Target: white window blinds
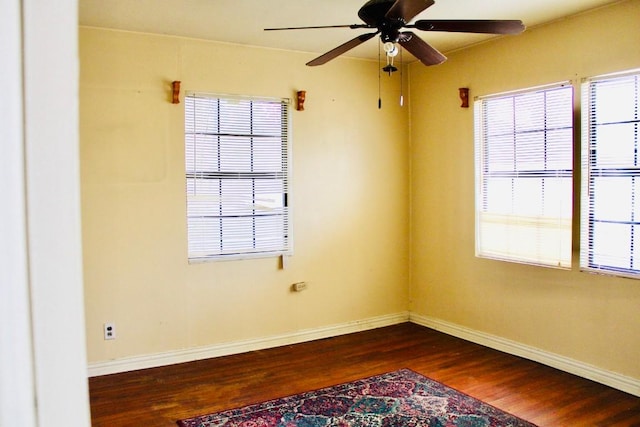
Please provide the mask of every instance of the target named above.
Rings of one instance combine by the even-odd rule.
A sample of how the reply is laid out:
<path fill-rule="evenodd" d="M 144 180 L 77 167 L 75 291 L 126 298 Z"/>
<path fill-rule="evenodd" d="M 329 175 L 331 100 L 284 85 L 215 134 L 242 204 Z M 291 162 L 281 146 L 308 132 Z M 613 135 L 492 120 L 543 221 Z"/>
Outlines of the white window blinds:
<path fill-rule="evenodd" d="M 553 267 L 571 268 L 571 254 L 573 122 L 573 88 L 568 82 L 519 92 L 479 98 L 475 103 L 476 199 L 476 256 Z"/>
<path fill-rule="evenodd" d="M 636 239 L 640 230 L 640 89 L 640 70 L 630 74 L 587 79 L 583 84 L 582 184 L 581 253 L 580 261 L 581 269 L 622 276 L 640 277 L 640 251 Z"/>
<path fill-rule="evenodd" d="M 289 100 L 225 97 L 188 93 L 185 99 L 185 138 L 188 250 L 190 260 L 239 258 L 238 257 L 282 254 L 291 252 L 291 237 L 289 221 Z"/>

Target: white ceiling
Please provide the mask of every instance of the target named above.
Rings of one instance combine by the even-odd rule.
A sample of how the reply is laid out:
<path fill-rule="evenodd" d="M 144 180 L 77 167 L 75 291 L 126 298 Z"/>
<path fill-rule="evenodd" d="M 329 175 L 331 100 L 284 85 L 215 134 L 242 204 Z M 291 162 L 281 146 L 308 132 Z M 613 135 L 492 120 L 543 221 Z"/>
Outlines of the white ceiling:
<path fill-rule="evenodd" d="M 79 0 L 79 21 L 81 25 L 151 33 L 173 35 L 247 45 L 308 52 L 315 54 L 321 54 L 369 30 L 333 29 L 317 29 L 265 32 L 264 28 L 281 27 L 353 24 L 362 23 L 356 14 L 366 0 Z M 621 0 L 437 0 L 435 4 L 413 19 L 520 19 L 529 28 Z M 415 30 L 423 39 L 441 52 L 445 53 L 481 42 L 495 36 L 486 35 L 450 33 L 422 32 Z M 378 58 L 378 43 L 372 40 L 345 54 L 349 57 Z"/>

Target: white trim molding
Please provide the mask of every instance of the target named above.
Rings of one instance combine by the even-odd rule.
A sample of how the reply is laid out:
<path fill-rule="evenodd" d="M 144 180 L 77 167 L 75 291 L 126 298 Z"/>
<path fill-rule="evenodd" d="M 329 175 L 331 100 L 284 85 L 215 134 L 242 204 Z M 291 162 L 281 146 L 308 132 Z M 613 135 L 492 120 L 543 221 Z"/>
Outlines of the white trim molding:
<path fill-rule="evenodd" d="M 600 368 L 563 356 L 490 334 L 438 319 L 419 315 L 411 313 L 409 320 L 413 323 L 423 326 L 478 344 L 510 354 L 518 356 L 600 383 L 640 397 L 640 380 Z"/>
<path fill-rule="evenodd" d="M 88 373 L 90 377 L 131 371 L 230 355 L 282 346 L 295 344 L 369 330 L 402 323 L 408 321 L 459 338 L 510 354 L 528 359 L 617 389 L 640 397 L 640 380 L 593 366 L 579 361 L 497 336 L 438 319 L 407 312 L 393 314 L 279 335 L 212 345 L 175 351 L 117 359 L 89 364 Z"/>
<path fill-rule="evenodd" d="M 24 141 L 23 60 L 21 49 L 23 44 L 21 0 L 0 2 L 0 49 L 3 59 L 0 63 L 0 79 L 4 84 L 3 96 L 0 100 L 0 187 L 0 199 L 8 209 L 0 209 L 0 226 L 1 230 L 0 251 L 0 319 L 1 325 L 12 325 L 0 328 L 0 401 L 0 425 L 12 425 L 19 419 L 22 426 L 31 427 L 36 426 L 37 417 L 34 360 L 29 282 L 26 212 L 26 166 L 24 154 Z"/>
<path fill-rule="evenodd" d="M 175 351 L 117 359 L 102 362 L 90 363 L 88 367 L 88 373 L 90 377 L 150 368 L 205 359 L 294 344 L 379 328 L 407 322 L 410 316 L 408 312 L 399 313 L 313 329 L 298 331 L 292 333 L 260 338 L 212 345 Z"/>

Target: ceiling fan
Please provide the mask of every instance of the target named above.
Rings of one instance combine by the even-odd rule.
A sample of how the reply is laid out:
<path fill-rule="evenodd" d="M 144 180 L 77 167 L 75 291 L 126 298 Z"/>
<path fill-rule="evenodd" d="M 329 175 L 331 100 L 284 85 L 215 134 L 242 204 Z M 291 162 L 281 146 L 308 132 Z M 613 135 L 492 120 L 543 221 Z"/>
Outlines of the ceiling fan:
<path fill-rule="evenodd" d="M 408 23 L 420 13 L 435 4 L 435 0 L 369 0 L 358 10 L 358 16 L 365 23 L 363 24 L 276 28 L 267 28 L 266 31 L 326 28 L 376 29 L 375 32 L 362 34 L 331 50 L 307 63 L 308 67 L 322 65 L 356 47 L 379 34 L 388 58 L 394 56 L 398 53 L 397 43 L 412 54 L 425 65 L 436 65 L 445 61 L 446 57 L 411 31 L 402 31 L 406 28 L 429 31 L 462 32 L 496 34 L 520 34 L 525 28 L 521 20 L 467 20 L 463 19 L 445 20 L 418 20 L 412 24 Z"/>

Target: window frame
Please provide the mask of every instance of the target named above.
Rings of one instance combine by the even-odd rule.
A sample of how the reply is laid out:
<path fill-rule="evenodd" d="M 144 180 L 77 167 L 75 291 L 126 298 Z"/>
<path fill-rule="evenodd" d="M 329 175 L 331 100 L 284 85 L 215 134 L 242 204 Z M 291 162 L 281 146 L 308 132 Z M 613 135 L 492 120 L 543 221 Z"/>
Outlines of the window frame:
<path fill-rule="evenodd" d="M 474 142 L 476 175 L 475 180 L 476 191 L 475 214 L 475 256 L 480 258 L 568 270 L 572 269 L 572 259 L 573 233 L 572 229 L 574 198 L 574 158 L 575 122 L 574 117 L 575 89 L 571 81 L 563 81 L 550 84 L 476 97 L 474 104 Z M 564 255 L 555 257 L 553 262 L 544 262 L 543 257 L 524 256 L 524 252 L 512 253 L 510 249 L 487 248 L 482 246 L 482 234 L 488 220 L 482 216 L 498 215 L 487 210 L 486 205 L 489 196 L 485 181 L 492 174 L 485 169 L 488 164 L 486 159 L 487 153 L 486 145 L 489 133 L 485 127 L 485 114 L 486 102 L 513 99 L 515 104 L 515 98 L 565 88 L 570 91 L 570 104 L 566 112 L 570 126 L 557 128 L 570 132 L 569 140 L 567 148 L 570 152 L 566 169 L 544 169 L 521 172 L 515 165 L 513 171 L 501 172 L 503 178 L 512 180 L 512 187 L 516 179 L 527 178 L 538 178 L 542 180 L 552 178 L 568 179 L 569 183 L 565 183 L 570 196 L 561 198 L 566 205 L 561 212 L 566 215 L 555 219 L 556 225 L 565 234 L 558 238 L 558 246 Z M 514 105 L 513 131 L 514 147 L 513 161 L 516 162 L 518 146 L 516 144 L 517 136 L 526 133 L 517 127 Z M 509 233 L 507 225 L 512 217 L 517 222 L 522 218 L 514 212 L 508 214 L 498 214 L 504 219 L 496 219 Z M 547 133 L 554 129 L 548 128 L 546 118 L 544 126 L 528 132 L 544 132 L 544 140 L 547 145 Z M 511 200 L 513 201 L 516 194 L 512 188 Z M 547 108 L 544 106 L 545 118 Z"/>
<path fill-rule="evenodd" d="M 636 195 L 640 196 L 640 132 L 640 68 L 620 72 L 590 77 L 582 79 L 582 105 L 581 120 L 582 124 L 581 145 L 581 177 L 582 175 L 580 202 L 581 209 L 580 222 L 580 271 L 617 277 L 640 279 L 640 262 L 636 269 L 618 267 L 595 262 L 597 255 L 602 259 L 611 253 L 597 254 L 593 244 L 596 223 L 622 224 L 624 222 L 640 231 L 640 218 L 634 218 L 634 203 Z M 628 122 L 613 121 L 609 122 L 596 123 L 595 110 L 596 106 L 593 102 L 592 84 L 605 84 L 626 79 L 635 76 L 635 119 Z M 634 159 L 635 167 L 595 166 L 599 159 L 597 156 L 598 132 L 594 129 L 618 124 L 635 123 Z M 628 177 L 632 178 L 631 209 L 631 220 L 625 221 L 595 218 L 597 208 L 594 194 L 597 178 L 619 178 Z M 635 239 L 634 231 L 630 230 L 631 235 L 628 249 L 630 262 L 633 263 L 634 254 L 640 257 L 640 251 L 633 252 Z"/>
<path fill-rule="evenodd" d="M 187 244 L 188 263 L 200 263 L 205 262 L 249 259 L 284 256 L 291 256 L 293 252 L 292 201 L 291 193 L 292 161 L 291 102 L 289 98 L 278 98 L 222 94 L 192 91 L 186 91 L 184 106 L 185 124 L 184 128 L 185 134 L 184 146 L 185 150 L 185 180 Z M 197 169 L 189 170 L 188 140 L 189 136 L 188 125 L 188 105 L 191 98 L 204 98 L 209 100 L 233 103 L 279 104 L 282 108 L 281 123 L 281 163 L 283 170 L 279 172 L 216 171 L 206 171 Z M 255 197 L 255 180 L 275 179 L 282 179 L 282 191 L 273 194 L 281 194 L 282 200 L 282 221 L 282 246 L 268 250 L 258 250 L 254 248 L 247 250 L 239 250 L 228 252 L 222 250 L 205 254 L 195 254 L 191 249 L 192 238 L 190 225 L 190 221 L 199 215 L 192 215 L 189 207 L 190 199 L 189 179 L 212 179 L 219 180 L 220 184 L 225 180 L 233 181 L 246 180 L 252 180 L 252 190 Z M 259 137 L 263 135 L 223 133 L 220 129 L 215 137 L 242 137 L 251 139 L 250 158 L 253 169 L 255 151 L 253 145 L 254 137 Z M 255 219 L 261 215 L 255 214 L 257 202 L 254 197 L 253 208 L 254 214 L 245 216 L 253 221 L 253 239 L 255 242 L 256 232 Z M 225 205 L 231 205 L 221 203 L 224 196 L 220 196 L 218 203 L 220 207 L 220 214 L 211 216 L 218 216 L 222 224 L 223 218 L 236 217 L 239 215 L 230 215 L 226 216 L 221 213 Z M 223 243 L 223 225 L 220 225 L 220 238 L 213 241 Z M 253 112 L 249 123 L 253 126 Z M 218 127 L 221 122 L 218 116 Z"/>

